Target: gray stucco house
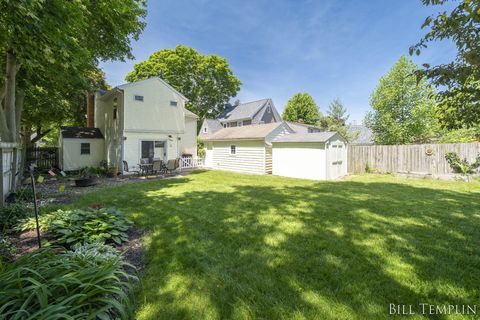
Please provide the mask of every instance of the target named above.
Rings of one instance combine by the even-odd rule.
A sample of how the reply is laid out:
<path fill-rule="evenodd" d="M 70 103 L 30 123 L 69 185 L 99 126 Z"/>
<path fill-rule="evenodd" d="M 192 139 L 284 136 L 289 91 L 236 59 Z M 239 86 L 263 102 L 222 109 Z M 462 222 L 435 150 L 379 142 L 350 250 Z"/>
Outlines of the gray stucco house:
<path fill-rule="evenodd" d="M 281 117 L 273 103 L 272 99 L 263 99 L 255 101 L 249 102 L 227 107 L 216 119 L 205 119 L 200 129 L 199 136 L 205 138 L 213 134 L 223 128 L 236 127 L 257 124 L 265 124 L 279 122 L 283 121 Z"/>

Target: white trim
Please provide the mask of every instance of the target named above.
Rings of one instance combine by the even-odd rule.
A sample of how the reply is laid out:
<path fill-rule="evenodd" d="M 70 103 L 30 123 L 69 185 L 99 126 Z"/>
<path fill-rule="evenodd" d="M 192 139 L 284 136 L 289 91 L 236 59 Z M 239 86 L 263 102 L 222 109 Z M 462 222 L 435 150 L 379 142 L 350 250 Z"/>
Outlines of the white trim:
<path fill-rule="evenodd" d="M 159 133 L 178 134 L 183 134 L 186 132 L 184 131 L 166 130 L 145 129 L 124 129 L 123 132 L 126 133 Z"/>

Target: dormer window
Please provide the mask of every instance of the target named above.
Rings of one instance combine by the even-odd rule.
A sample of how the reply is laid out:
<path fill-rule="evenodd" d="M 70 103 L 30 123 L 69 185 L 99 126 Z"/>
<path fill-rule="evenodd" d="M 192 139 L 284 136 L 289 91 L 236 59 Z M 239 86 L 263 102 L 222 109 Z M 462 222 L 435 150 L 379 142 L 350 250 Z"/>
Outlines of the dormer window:
<path fill-rule="evenodd" d="M 177 101 L 170 101 L 170 106 L 175 107 L 177 107 L 178 104 Z"/>
<path fill-rule="evenodd" d="M 135 95 L 134 97 L 135 101 L 143 102 L 144 100 L 144 96 L 140 95 Z"/>

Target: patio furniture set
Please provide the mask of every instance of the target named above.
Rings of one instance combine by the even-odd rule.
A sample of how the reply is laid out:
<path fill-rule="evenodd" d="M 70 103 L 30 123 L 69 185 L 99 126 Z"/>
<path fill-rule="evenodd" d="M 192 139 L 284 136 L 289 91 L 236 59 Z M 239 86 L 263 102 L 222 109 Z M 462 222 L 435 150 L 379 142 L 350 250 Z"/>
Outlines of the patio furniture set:
<path fill-rule="evenodd" d="M 152 159 L 146 158 L 144 159 L 140 159 L 140 163 L 138 164 L 138 168 L 130 168 L 127 161 L 123 161 L 124 171 L 128 173 L 132 173 L 144 176 L 162 174 L 170 173 L 176 170 L 180 167 L 180 159 L 169 160 L 166 162 L 162 160 Z"/>

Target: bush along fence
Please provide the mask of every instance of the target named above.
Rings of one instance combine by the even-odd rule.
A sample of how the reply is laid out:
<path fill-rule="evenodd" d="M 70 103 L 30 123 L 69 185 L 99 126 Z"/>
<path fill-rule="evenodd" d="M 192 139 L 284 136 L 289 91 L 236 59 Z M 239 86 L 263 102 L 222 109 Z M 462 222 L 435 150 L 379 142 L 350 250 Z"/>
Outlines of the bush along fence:
<path fill-rule="evenodd" d="M 21 150 L 18 143 L 14 143 L 0 142 L 0 182 L 0 207 L 4 205 L 5 200 L 8 196 L 15 188 L 18 177 L 17 173 L 20 168 Z"/>
<path fill-rule="evenodd" d="M 390 173 L 428 175 L 433 177 L 442 178 L 451 177 L 455 173 L 445 157 L 447 153 L 454 152 L 461 158 L 471 162 L 475 161 L 480 152 L 480 142 L 472 143 L 442 144 L 395 145 L 375 145 L 371 146 L 351 145 L 348 148 L 348 172 L 351 174 L 358 174 L 368 172 Z"/>

